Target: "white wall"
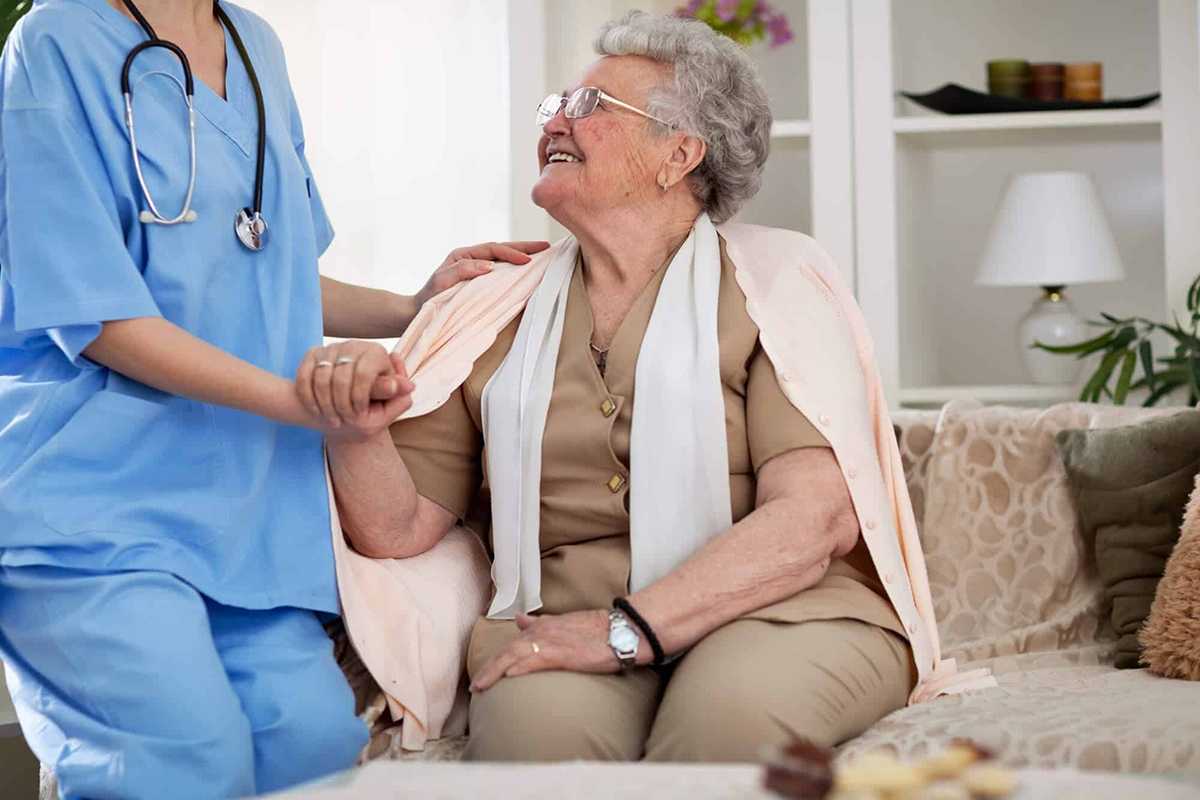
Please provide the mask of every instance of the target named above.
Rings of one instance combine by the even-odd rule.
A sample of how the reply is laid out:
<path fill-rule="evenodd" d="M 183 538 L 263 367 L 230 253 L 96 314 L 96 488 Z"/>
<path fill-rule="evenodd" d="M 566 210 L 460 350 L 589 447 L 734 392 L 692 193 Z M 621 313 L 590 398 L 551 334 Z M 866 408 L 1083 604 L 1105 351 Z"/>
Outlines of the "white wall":
<path fill-rule="evenodd" d="M 353 14 L 344 0 L 238 0 L 270 21 L 284 43 L 292 82 L 305 124 L 308 155 L 338 237 L 320 264 L 324 275 L 412 294 L 454 246 L 510 237 L 512 201 L 507 3 L 490 0 L 443 0 L 433 3 L 404 0 L 353 0 Z"/>

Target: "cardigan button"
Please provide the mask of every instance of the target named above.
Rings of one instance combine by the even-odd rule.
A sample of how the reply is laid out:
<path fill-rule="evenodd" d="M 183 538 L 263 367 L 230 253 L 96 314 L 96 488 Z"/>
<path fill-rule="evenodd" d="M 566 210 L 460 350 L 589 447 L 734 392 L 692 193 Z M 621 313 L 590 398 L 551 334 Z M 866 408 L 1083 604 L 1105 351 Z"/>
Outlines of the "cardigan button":
<path fill-rule="evenodd" d="M 607 485 L 611 492 L 615 494 L 621 491 L 626 482 L 625 478 L 619 474 L 614 474 L 607 483 Z"/>
<path fill-rule="evenodd" d="M 856 478 L 858 474 L 857 469 L 853 467 L 847 469 L 846 474 L 848 478 L 852 480 Z"/>
<path fill-rule="evenodd" d="M 616 410 L 617 407 L 611 398 L 606 398 L 600 407 L 601 413 L 606 417 L 611 417 Z"/>
<path fill-rule="evenodd" d="M 829 416 L 824 414 L 819 416 L 818 420 L 820 424 L 824 426 L 828 426 L 831 421 Z"/>
<path fill-rule="evenodd" d="M 872 519 L 865 522 L 865 528 L 868 530 L 873 530 L 876 528 L 877 524 L 875 520 Z"/>

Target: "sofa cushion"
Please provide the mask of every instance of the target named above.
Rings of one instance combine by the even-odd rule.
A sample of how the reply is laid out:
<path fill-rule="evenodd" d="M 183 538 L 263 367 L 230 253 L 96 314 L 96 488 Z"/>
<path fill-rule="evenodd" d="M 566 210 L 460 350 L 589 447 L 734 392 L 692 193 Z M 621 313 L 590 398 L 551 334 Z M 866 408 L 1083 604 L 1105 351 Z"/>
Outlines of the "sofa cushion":
<path fill-rule="evenodd" d="M 1115 652 L 1115 665 L 1122 668 L 1138 667 L 1140 651 L 1136 634 L 1148 615 L 1164 566 L 1176 543 L 1188 495 L 1200 465 L 1200 411 L 1189 410 L 1183 413 L 1107 430 L 1071 430 L 1058 432 L 1057 441 L 1070 484 L 1085 540 L 1092 549 L 1111 614 L 1112 627 L 1119 637 Z"/>
<path fill-rule="evenodd" d="M 1047 409 L 1022 409 L 957 401 L 944 407 L 929 455 L 922 540 L 944 652 L 963 661 L 1034 652 L 1087 649 L 1106 652 L 1112 647 L 1101 587 L 1081 535 L 1064 470 L 1053 439 L 1059 430 L 1114 427 L 1185 410 L 1126 408 L 1077 403 L 1060 404 Z"/>
<path fill-rule="evenodd" d="M 1162 579 L 1159 583 L 1150 614 L 1139 636 L 1143 649 L 1143 660 L 1153 672 L 1165 676 L 1200 681 L 1200 475 L 1197 475 L 1186 510 L 1178 541 L 1166 565 Z"/>
<path fill-rule="evenodd" d="M 1038 669 L 1000 674 L 997 688 L 942 698 L 897 710 L 841 749 L 839 760 L 879 749 L 890 749 L 902 758 L 917 758 L 941 750 L 951 739 L 965 737 L 993 750 L 1005 765 L 1047 767 L 1073 766 L 1084 769 L 1130 772 L 1200 771 L 1200 684 L 1160 677 L 1143 670 L 1119 670 L 1102 666 Z"/>

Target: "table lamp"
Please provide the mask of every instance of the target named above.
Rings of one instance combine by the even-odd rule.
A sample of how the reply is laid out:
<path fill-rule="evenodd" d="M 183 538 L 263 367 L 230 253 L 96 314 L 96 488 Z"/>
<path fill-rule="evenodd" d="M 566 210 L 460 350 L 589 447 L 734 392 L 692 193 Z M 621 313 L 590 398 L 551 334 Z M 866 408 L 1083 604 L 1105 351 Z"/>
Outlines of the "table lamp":
<path fill-rule="evenodd" d="M 1034 341 L 1050 345 L 1074 344 L 1089 337 L 1089 329 L 1064 296 L 1065 286 L 1083 283 L 1122 280 L 1126 275 L 1095 185 L 1089 175 L 1079 172 L 1020 173 L 1011 180 L 992 225 L 976 279 L 978 286 L 1040 286 L 1044 293 L 1018 322 L 1017 337 L 1023 358 L 1034 384 L 1069 384 L 1075 381 L 1081 366 L 1080 361 L 1031 347 Z"/>

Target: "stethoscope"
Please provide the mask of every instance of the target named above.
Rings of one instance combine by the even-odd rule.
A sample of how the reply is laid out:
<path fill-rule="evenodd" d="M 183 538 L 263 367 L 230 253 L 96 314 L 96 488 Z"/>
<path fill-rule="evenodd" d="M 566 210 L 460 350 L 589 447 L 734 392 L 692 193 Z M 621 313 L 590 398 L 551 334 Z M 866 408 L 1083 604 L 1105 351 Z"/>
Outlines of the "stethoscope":
<path fill-rule="evenodd" d="M 148 209 L 139 213 L 141 223 L 170 225 L 195 221 L 198 215 L 191 207 L 196 177 L 196 155 L 194 89 L 193 75 L 186 54 L 174 43 L 158 38 L 153 29 L 132 0 L 122 0 L 150 39 L 130 49 L 123 65 L 121 83 L 125 106 L 125 118 L 135 170 Z M 188 187 L 181 211 L 173 217 L 166 217 L 160 212 L 151 195 L 142 171 L 137 145 L 129 74 L 133 61 L 143 51 L 155 47 L 164 48 L 176 55 L 182 65 L 184 76 L 182 85 L 173 74 L 157 71 L 146 74 L 161 74 L 173 79 L 183 92 L 188 112 L 189 146 L 190 165 Z M 214 0 L 214 13 L 229 32 L 245 68 L 255 93 L 258 127 L 257 156 L 253 203 L 252 207 L 240 209 L 235 216 L 235 233 L 242 244 L 252 251 L 260 251 L 266 245 L 268 225 L 262 214 L 262 202 L 266 136 L 263 94 L 249 55 L 235 27 L 218 3 Z"/>

